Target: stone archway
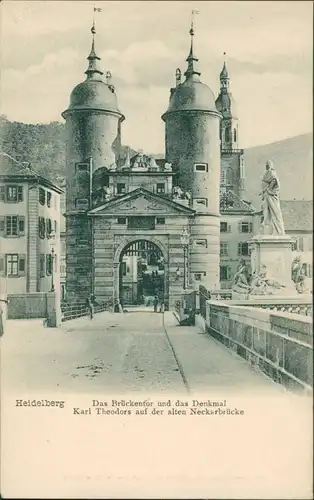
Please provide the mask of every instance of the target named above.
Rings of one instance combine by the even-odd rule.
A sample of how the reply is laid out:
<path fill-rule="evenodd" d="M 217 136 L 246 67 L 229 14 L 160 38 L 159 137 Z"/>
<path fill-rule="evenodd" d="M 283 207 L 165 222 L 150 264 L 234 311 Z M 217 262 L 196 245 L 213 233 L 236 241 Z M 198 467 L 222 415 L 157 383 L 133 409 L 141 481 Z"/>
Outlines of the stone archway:
<path fill-rule="evenodd" d="M 168 250 L 168 245 L 166 245 L 162 242 L 157 237 L 149 235 L 145 236 L 141 235 L 135 235 L 127 237 L 120 241 L 114 255 L 114 273 L 113 280 L 114 286 L 113 295 L 114 303 L 116 304 L 121 302 L 121 292 L 120 288 L 121 284 L 121 272 L 122 258 L 127 248 L 138 242 L 147 242 L 156 247 L 163 256 L 164 270 L 163 278 L 164 294 L 164 298 L 165 306 L 168 307 L 169 295 L 169 273 Z"/>

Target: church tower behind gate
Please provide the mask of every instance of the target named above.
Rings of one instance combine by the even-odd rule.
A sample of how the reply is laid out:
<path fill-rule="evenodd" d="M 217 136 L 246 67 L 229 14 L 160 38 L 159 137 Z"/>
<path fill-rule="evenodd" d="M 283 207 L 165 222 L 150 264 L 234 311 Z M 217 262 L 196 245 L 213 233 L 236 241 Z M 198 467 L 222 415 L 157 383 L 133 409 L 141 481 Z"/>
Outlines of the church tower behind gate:
<path fill-rule="evenodd" d="M 172 163 L 173 169 L 177 174 L 175 184 L 192 194 L 193 207 L 196 211 L 195 217 L 191 224 L 190 252 L 189 259 L 190 283 L 194 285 L 199 284 L 200 280 L 211 289 L 219 286 L 220 223 L 219 218 L 220 152 L 219 130 L 221 114 L 216 110 L 214 94 L 211 89 L 200 81 L 200 73 L 197 67 L 198 60 L 195 56 L 193 44 L 194 30 L 193 23 L 190 30 L 191 42 L 190 51 L 187 59 L 188 67 L 185 73 L 185 79 L 181 84 L 181 74 L 179 69 L 176 73 L 176 87 L 172 89 L 168 109 L 161 118 L 165 121 L 165 139 L 166 161 Z"/>
<path fill-rule="evenodd" d="M 87 79 L 76 86 L 71 94 L 69 108 L 61 114 L 66 121 L 66 230 L 67 292 L 70 300 L 81 299 L 92 291 L 92 223 L 87 216 L 87 211 L 92 208 L 91 204 L 93 180 L 94 174 L 97 169 L 115 164 L 118 158 L 121 146 L 120 129 L 124 117 L 118 108 L 117 99 L 109 72 L 106 76 L 106 81 L 103 80 L 103 73 L 98 66 L 100 58 L 96 55 L 94 36 L 96 32 L 93 24 L 92 31 L 92 44 L 91 51 L 88 57 L 88 68 L 85 73 Z"/>

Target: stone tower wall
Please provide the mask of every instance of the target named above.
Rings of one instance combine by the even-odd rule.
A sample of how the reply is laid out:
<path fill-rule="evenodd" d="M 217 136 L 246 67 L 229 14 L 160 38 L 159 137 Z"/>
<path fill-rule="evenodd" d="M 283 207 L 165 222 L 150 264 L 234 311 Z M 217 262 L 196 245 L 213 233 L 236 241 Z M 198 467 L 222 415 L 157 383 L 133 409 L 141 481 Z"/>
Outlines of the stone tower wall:
<path fill-rule="evenodd" d="M 205 211 L 219 215 L 220 156 L 219 129 L 219 117 L 203 111 L 191 112 L 174 113 L 167 116 L 166 121 L 166 159 L 175 165 L 178 172 L 177 183 L 184 190 L 189 190 L 194 198 L 207 198 L 207 207 L 201 207 L 201 211 Z M 208 163 L 208 172 L 201 172 L 195 170 L 195 163 Z"/>
<path fill-rule="evenodd" d="M 220 174 L 220 164 L 219 117 L 208 112 L 190 112 L 174 113 L 167 116 L 166 121 L 166 159 L 174 164 L 178 173 L 177 183 L 183 189 L 191 192 L 193 199 L 193 207 L 197 213 L 191 225 L 189 260 L 189 285 L 196 286 L 201 283 L 205 283 L 210 288 L 216 288 L 219 284 L 220 234 L 219 209 Z M 208 164 L 208 171 L 198 171 L 194 168 L 196 163 L 203 163 Z M 207 206 L 196 203 L 196 199 L 207 199 Z"/>
<path fill-rule="evenodd" d="M 66 163 L 67 180 L 66 195 L 66 210 L 71 211 L 76 209 L 75 202 L 76 198 L 89 198 L 89 184 L 88 179 L 77 174 L 76 167 L 77 163 L 89 161 L 89 157 L 93 157 L 93 172 L 99 168 L 105 166 L 109 166 L 117 160 L 120 149 L 120 135 L 119 116 L 112 113 L 104 113 L 93 111 L 78 111 L 66 117 L 66 134 L 67 140 Z"/>

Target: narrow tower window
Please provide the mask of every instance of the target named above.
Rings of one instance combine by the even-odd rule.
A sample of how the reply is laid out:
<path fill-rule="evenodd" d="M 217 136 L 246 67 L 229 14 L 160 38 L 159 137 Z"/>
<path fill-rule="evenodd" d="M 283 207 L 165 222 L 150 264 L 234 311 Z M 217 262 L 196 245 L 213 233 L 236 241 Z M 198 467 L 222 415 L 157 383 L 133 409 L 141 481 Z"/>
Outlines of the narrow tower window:
<path fill-rule="evenodd" d="M 206 163 L 198 163 L 194 164 L 194 167 L 195 171 L 200 172 L 208 172 L 208 164 Z"/>
<path fill-rule="evenodd" d="M 233 131 L 233 141 L 236 142 L 237 140 L 237 132 L 235 128 Z"/>

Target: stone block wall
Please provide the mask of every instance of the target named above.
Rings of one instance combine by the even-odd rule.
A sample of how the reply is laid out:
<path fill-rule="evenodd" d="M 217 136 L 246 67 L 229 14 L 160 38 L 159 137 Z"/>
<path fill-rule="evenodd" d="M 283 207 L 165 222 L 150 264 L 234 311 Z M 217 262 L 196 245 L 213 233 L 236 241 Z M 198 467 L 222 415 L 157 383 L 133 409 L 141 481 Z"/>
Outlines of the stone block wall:
<path fill-rule="evenodd" d="M 313 347 L 312 324 L 311 318 L 289 313 L 274 313 L 250 307 L 235 306 L 208 301 L 207 308 L 206 331 L 216 339 L 245 359 L 254 367 L 275 381 L 284 385 L 289 389 L 310 391 L 313 386 Z"/>
<path fill-rule="evenodd" d="M 9 294 L 8 297 L 9 302 L 7 308 L 7 319 L 18 319 L 41 318 L 47 318 L 47 298 L 49 294 L 40 292 L 36 293 L 16 294 Z"/>

